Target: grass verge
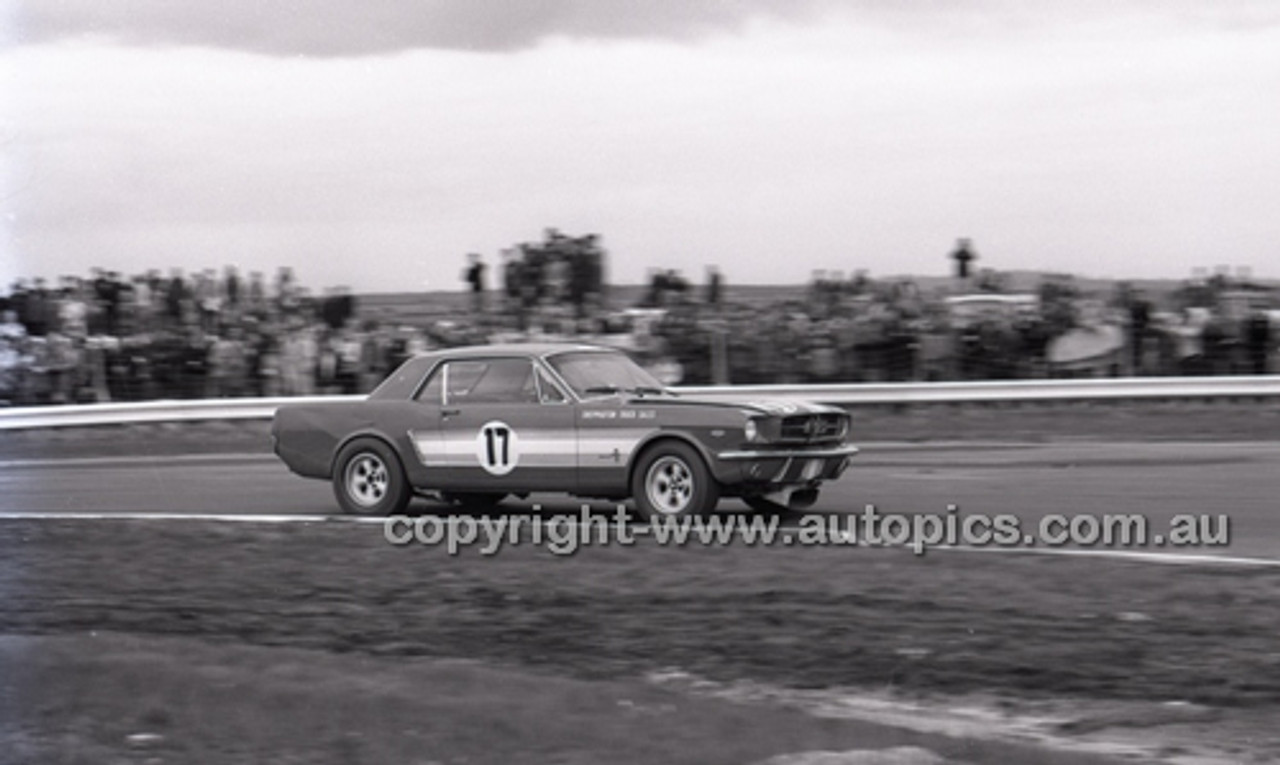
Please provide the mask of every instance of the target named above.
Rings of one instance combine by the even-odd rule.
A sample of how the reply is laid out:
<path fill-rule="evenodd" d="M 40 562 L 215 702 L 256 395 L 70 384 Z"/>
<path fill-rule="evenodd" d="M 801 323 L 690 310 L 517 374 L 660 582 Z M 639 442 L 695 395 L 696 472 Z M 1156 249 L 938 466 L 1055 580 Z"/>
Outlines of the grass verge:
<path fill-rule="evenodd" d="M 463 658 L 496 666 L 594 683 L 631 682 L 654 673 L 678 672 L 722 684 L 752 683 L 797 691 L 846 690 L 928 701 L 978 695 L 1009 699 L 1020 709 L 1071 698 L 1087 707 L 1130 702 L 1192 704 L 1221 715 L 1271 719 L 1280 711 L 1280 655 L 1274 648 L 1274 615 L 1280 603 L 1280 570 L 1185 566 L 1025 555 L 935 554 L 921 558 L 900 550 L 775 547 L 670 548 L 653 545 L 585 547 L 569 558 L 523 544 L 486 559 L 473 551 L 451 558 L 436 548 L 387 546 L 380 526 L 336 522 L 278 525 L 14 520 L 0 525 L 1 633 L 58 636 L 110 633 L 190 638 L 219 645 L 273 647 L 351 657 L 356 676 L 372 661 L 401 662 Z M 1279 753 L 1274 732 L 1263 728 L 1235 738 L 1237 746 Z M 1124 718 L 1093 715 L 1074 732 L 1095 732 Z M 132 696 L 140 689 L 121 679 L 114 692 Z"/>

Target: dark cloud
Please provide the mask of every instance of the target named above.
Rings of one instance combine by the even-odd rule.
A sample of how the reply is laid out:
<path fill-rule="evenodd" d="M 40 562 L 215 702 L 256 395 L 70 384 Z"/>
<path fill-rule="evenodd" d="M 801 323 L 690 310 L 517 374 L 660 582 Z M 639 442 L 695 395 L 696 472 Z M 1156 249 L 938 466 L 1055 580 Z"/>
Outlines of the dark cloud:
<path fill-rule="evenodd" d="M 420 48 L 499 51 L 527 48 L 555 35 L 581 39 L 618 39 L 623 38 L 693 40 L 718 32 L 734 32 L 755 18 L 804 20 L 836 9 L 865 24 L 954 36 L 992 31 L 1017 32 L 1033 27 L 1051 27 L 1084 19 L 1130 15 L 1163 16 L 1194 25 L 1245 31 L 1280 23 L 1280 8 L 1271 0 L 1222 0 L 1208 5 L 1201 0 L 1167 0 L 1156 5 L 1139 0 L 1078 0 L 1065 4 L 1023 4 L 1001 0 L 630 0 L 216 0 L 212 2 L 165 0 L 21 0 L 11 19 L 18 44 L 88 36 L 105 37 L 130 45 L 189 45 L 252 51 L 273 55 L 342 56 L 375 55 Z"/>
<path fill-rule="evenodd" d="M 27 0 L 15 18 L 18 42 L 37 42 L 83 36 L 104 36 L 131 45 L 191 45 L 237 49 L 276 55 L 339 56 L 381 54 L 416 48 L 435 48 L 498 51 L 529 47 L 548 37 L 693 39 L 713 32 L 735 30 L 754 17 L 794 17 L 806 15 L 829 0 L 511 0 L 219 0 L 215 2 L 175 2 L 171 0 Z"/>

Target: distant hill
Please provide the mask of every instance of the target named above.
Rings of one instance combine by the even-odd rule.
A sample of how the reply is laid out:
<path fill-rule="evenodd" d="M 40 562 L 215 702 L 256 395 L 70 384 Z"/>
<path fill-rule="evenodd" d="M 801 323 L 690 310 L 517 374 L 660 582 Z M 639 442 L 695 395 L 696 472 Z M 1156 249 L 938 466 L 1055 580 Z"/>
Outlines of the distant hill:
<path fill-rule="evenodd" d="M 462 290 L 409 293 L 372 293 L 357 296 L 358 311 L 362 317 L 391 322 L 413 323 L 467 315 L 470 310 L 470 294 Z M 728 285 L 724 293 L 726 301 L 756 305 L 764 305 L 787 300 L 804 300 L 807 293 L 807 284 L 792 285 Z M 607 303 L 615 311 L 638 305 L 649 288 L 645 285 L 619 285 L 609 287 Z M 703 294 L 703 285 L 693 285 L 695 299 Z M 501 298 L 491 290 L 487 297 L 492 305 Z"/>

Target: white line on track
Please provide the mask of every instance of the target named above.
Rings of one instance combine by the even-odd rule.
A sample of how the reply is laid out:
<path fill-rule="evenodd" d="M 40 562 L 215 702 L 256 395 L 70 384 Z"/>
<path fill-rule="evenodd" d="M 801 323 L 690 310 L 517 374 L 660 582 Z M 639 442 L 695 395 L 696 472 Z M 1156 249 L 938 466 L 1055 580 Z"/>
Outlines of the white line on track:
<path fill-rule="evenodd" d="M 386 518 L 374 517 L 319 515 L 179 513 L 0 513 L 0 522 L 16 520 L 65 521 L 190 521 L 277 524 L 379 525 L 385 523 Z M 1169 565 L 1234 566 L 1280 568 L 1280 559 L 1111 549 L 1099 550 L 1063 548 L 938 546 L 927 548 L 926 553 L 1012 553 L 1105 558 Z M 649 529 L 640 524 L 629 527 L 631 531 L 648 536 Z M 779 527 L 779 532 L 796 532 L 798 527 Z M 854 546 L 869 549 L 868 545 L 861 543 L 855 545 L 831 545 L 838 547 Z M 573 521 L 567 521 L 575 527 L 583 525 Z M 610 530 L 617 530 L 616 525 L 610 524 Z M 686 546 L 697 545 L 696 539 Z M 549 518 L 543 523 L 551 523 L 553 519 Z"/>
<path fill-rule="evenodd" d="M 235 462 L 258 462 L 279 461 L 275 455 L 267 453 L 223 453 L 221 454 L 126 456 L 110 456 L 96 457 L 0 460 L 0 469 L 13 469 L 33 467 L 87 467 L 120 465 L 124 466 L 133 465 L 161 466 L 208 463 Z"/>
<path fill-rule="evenodd" d="M 1204 555 L 1163 552 L 1144 552 L 1133 550 L 1106 549 L 1100 550 L 1065 548 L 1001 547 L 969 547 L 956 546 L 927 548 L 927 553 L 937 552 L 986 553 L 1016 553 L 1067 556 L 1109 558 L 1170 565 L 1224 565 L 1280 568 L 1280 560 L 1276 559 L 1218 555 Z"/>
<path fill-rule="evenodd" d="M 35 520 L 54 521 L 63 520 L 86 521 L 203 521 L 277 524 L 292 523 L 335 523 L 339 524 L 364 523 L 381 523 L 386 519 L 370 517 L 350 517 L 315 515 L 180 513 L 97 513 L 70 512 L 66 513 L 0 513 L 0 520 Z"/>

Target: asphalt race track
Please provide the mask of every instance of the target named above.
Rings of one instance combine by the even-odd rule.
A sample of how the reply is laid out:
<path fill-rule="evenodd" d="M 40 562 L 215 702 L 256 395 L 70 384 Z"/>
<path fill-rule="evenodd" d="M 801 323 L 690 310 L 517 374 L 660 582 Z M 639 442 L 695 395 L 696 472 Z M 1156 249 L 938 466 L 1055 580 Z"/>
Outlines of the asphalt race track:
<path fill-rule="evenodd" d="M 953 503 L 965 514 L 1017 514 L 1024 529 L 1048 514 L 1142 513 L 1153 531 L 1162 530 L 1178 514 L 1224 514 L 1230 518 L 1230 545 L 1210 548 L 1161 548 L 1155 552 L 1280 560 L 1280 444 L 1254 443 L 1065 443 L 1042 445 L 1012 444 L 868 444 L 844 479 L 826 486 L 814 512 L 859 513 L 870 503 L 881 513 L 942 513 Z M 336 509 L 328 483 L 297 478 L 268 454 L 191 457 L 20 461 L 0 462 L 0 514 L 132 513 L 269 515 L 331 515 Z M 511 512 L 529 512 L 536 501 L 545 513 L 576 512 L 581 504 L 570 498 L 547 495 L 503 503 Z M 725 500 L 722 510 L 742 508 L 737 502 Z"/>

